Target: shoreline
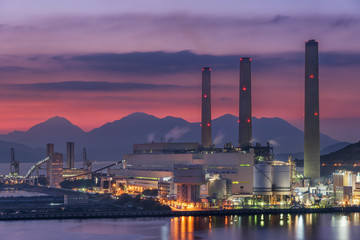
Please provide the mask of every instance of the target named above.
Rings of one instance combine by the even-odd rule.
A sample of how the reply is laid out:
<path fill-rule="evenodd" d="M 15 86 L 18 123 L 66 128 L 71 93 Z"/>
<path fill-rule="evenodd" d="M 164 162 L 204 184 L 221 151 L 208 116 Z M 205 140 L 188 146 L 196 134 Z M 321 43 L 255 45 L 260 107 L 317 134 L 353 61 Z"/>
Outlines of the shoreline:
<path fill-rule="evenodd" d="M 0 221 L 34 220 L 51 220 L 74 219 L 90 219 L 113 218 L 128 218 L 151 217 L 170 217 L 193 216 L 218 216 L 241 215 L 277 214 L 296 214 L 319 213 L 349 213 L 360 212 L 360 206 L 354 207 L 342 207 L 320 208 L 310 208 L 288 209 L 247 209 L 225 210 L 216 210 L 194 211 L 132 211 L 110 212 L 77 212 L 71 213 L 67 212 L 47 213 L 25 213 L 10 215 L 0 215 Z"/>

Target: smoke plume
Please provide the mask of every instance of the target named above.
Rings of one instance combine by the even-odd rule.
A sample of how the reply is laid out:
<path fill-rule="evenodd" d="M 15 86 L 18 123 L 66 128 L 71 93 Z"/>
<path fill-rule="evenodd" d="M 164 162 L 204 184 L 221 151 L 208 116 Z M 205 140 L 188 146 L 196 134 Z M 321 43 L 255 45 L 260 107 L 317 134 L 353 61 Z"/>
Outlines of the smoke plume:
<path fill-rule="evenodd" d="M 181 128 L 177 126 L 176 126 L 168 132 L 165 136 L 165 142 L 169 142 L 174 141 L 180 138 L 185 134 L 190 131 L 190 128 L 188 127 Z"/>
<path fill-rule="evenodd" d="M 156 132 L 152 132 L 154 133 L 149 133 L 147 136 L 147 142 L 150 143 L 154 142 L 155 138 L 155 136 Z"/>
<path fill-rule="evenodd" d="M 213 144 L 216 145 L 221 144 L 225 136 L 222 131 L 223 130 L 219 130 L 213 141 Z"/>

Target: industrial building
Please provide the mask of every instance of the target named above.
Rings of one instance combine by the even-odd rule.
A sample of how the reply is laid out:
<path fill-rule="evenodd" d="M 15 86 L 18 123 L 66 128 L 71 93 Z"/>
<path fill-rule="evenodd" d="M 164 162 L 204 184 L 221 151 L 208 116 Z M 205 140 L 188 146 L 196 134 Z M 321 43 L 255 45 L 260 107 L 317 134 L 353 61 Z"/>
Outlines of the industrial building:
<path fill-rule="evenodd" d="M 60 187 L 60 184 L 63 180 L 63 154 L 59 153 L 52 153 L 50 157 L 50 161 L 49 180 L 49 186 L 57 188 Z"/>
<path fill-rule="evenodd" d="M 337 170 L 337 171 L 333 173 L 333 189 L 337 203 L 341 203 L 343 202 L 350 203 L 354 200 L 355 201 L 359 201 L 360 199 L 360 194 L 359 196 L 360 188 L 360 179 L 359 179 L 357 174 L 351 171 L 341 170 Z"/>
<path fill-rule="evenodd" d="M 183 143 L 183 147 L 189 147 L 188 152 L 183 149 L 181 154 L 177 148 L 181 143 L 175 143 L 175 149 L 171 149 L 172 143 L 153 143 L 142 146 L 144 153 L 136 153 L 125 155 L 124 158 L 126 165 L 125 169 L 114 169 L 110 170 L 110 174 L 120 177 L 125 177 L 129 181 L 145 188 L 148 186 L 155 187 L 161 178 L 173 178 L 174 165 L 179 164 L 199 164 L 204 166 L 205 173 L 210 174 L 220 174 L 222 177 L 231 181 L 232 185 L 231 189 L 233 194 L 252 194 L 253 173 L 252 168 L 254 164 L 254 156 L 253 152 L 247 152 L 239 151 L 235 149 L 231 152 L 226 152 L 222 149 L 214 149 L 211 151 L 203 151 L 195 149 L 190 146 L 197 146 L 195 145 Z M 159 148 L 163 149 L 166 153 L 157 152 Z M 142 145 L 136 144 L 133 151 Z"/>
<path fill-rule="evenodd" d="M 89 204 L 89 196 L 84 194 L 85 195 L 64 195 L 64 205 L 67 206 L 83 206 Z"/>
<path fill-rule="evenodd" d="M 205 176 L 204 172 L 203 165 L 199 164 L 174 164 L 174 182 L 177 187 L 177 200 L 181 202 L 200 202 L 200 185 L 205 184 Z"/>

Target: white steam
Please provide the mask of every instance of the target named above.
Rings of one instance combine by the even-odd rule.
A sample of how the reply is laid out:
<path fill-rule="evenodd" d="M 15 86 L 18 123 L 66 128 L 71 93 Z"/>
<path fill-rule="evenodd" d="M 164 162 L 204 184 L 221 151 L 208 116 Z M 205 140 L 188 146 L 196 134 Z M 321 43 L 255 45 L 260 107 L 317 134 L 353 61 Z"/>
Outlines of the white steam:
<path fill-rule="evenodd" d="M 220 130 L 215 137 L 213 141 L 214 146 L 215 145 L 219 145 L 218 144 L 222 143 L 222 142 L 225 137 L 225 136 L 222 132 L 222 130 Z"/>
<path fill-rule="evenodd" d="M 165 136 L 165 142 L 169 142 L 177 140 L 183 136 L 185 134 L 190 131 L 190 128 L 188 127 L 181 128 L 177 126 L 176 126 L 168 132 Z"/>
<path fill-rule="evenodd" d="M 279 146 L 279 143 L 277 141 L 270 139 L 272 140 L 269 140 L 270 145 L 277 146 Z"/>
<path fill-rule="evenodd" d="M 155 138 L 156 132 L 152 132 L 154 133 L 149 133 L 147 136 L 147 142 L 150 143 L 154 142 L 155 140 Z"/>

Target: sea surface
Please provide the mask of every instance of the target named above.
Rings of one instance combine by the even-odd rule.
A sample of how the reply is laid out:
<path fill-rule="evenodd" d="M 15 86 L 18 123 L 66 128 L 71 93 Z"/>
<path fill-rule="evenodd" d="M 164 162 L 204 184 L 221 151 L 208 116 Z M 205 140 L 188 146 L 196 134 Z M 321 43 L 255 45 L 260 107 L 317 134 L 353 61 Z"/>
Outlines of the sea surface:
<path fill-rule="evenodd" d="M 47 196 L 47 194 L 45 194 L 34 192 L 30 192 L 18 190 L 0 190 L 0 197 L 28 197 L 43 196 Z"/>
<path fill-rule="evenodd" d="M 268 240 L 303 239 L 326 240 L 336 240 L 359 239 L 360 233 L 360 217 L 359 213 L 354 213 L 350 214 L 331 214 L 275 215 L 231 216 L 185 217 L 163 218 L 110 219 L 76 220 L 50 220 L 28 221 L 8 221 L 0 222 L 0 239 L 23 240 L 23 239 L 36 240 L 111 240 L 115 239 L 156 240 L 160 239 L 189 240 L 213 239 L 226 240 L 238 239 L 251 240 L 255 239 Z"/>

